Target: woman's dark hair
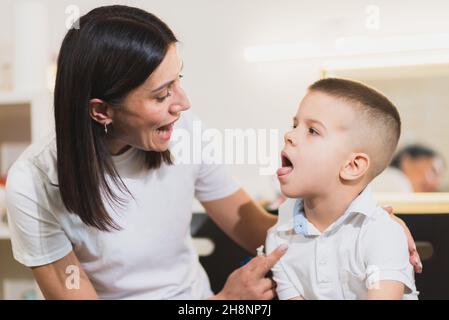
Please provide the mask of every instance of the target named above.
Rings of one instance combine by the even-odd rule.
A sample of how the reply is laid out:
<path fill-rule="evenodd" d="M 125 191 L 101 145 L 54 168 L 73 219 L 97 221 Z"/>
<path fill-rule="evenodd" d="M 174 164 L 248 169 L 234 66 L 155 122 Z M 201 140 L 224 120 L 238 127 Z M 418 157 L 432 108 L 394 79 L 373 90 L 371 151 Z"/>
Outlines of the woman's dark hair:
<path fill-rule="evenodd" d="M 415 145 L 417 144 L 413 145 L 410 145 L 405 147 L 398 152 L 394 157 L 390 164 L 391 167 L 394 167 L 398 169 L 401 169 L 401 165 L 402 159 L 406 156 L 408 156 L 415 160 L 419 158 L 432 158 L 438 156 L 438 154 L 433 150 L 427 147 L 420 145 Z"/>
<path fill-rule="evenodd" d="M 111 177 L 111 182 L 116 185 L 121 192 L 132 196 L 115 169 L 111 156 L 105 144 L 104 128 L 90 117 L 89 100 L 97 98 L 114 107 L 120 108 L 121 103 L 128 93 L 143 83 L 161 63 L 170 45 L 177 42 L 176 37 L 166 24 L 152 14 L 133 7 L 115 5 L 96 8 L 80 18 L 79 27 L 70 29 L 63 40 L 58 59 L 54 99 L 54 110 L 56 129 L 58 184 L 62 200 L 67 210 L 79 216 L 84 223 L 104 231 L 120 228 L 106 210 L 103 198 L 114 208 L 118 205 L 123 205 L 126 200 L 118 196 L 107 182 L 106 174 Z M 170 152 L 138 151 L 143 154 L 149 169 L 161 167 L 162 163 L 172 164 Z"/>

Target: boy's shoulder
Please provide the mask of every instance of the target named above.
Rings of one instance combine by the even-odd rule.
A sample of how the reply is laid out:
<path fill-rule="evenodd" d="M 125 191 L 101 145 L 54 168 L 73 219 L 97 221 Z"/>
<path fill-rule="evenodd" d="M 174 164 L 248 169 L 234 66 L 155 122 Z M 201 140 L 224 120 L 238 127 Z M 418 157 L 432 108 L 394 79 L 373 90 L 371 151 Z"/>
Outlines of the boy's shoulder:
<path fill-rule="evenodd" d="M 375 212 L 371 216 L 366 217 L 360 229 L 360 238 L 363 248 L 368 251 L 375 250 L 373 251 L 383 250 L 407 253 L 407 239 L 403 227 L 388 213 L 380 207 L 377 207 Z"/>
<path fill-rule="evenodd" d="M 373 232 L 382 230 L 385 232 L 399 232 L 402 234 L 404 234 L 403 230 L 400 224 L 396 221 L 394 219 L 389 213 L 379 206 L 377 206 L 375 212 L 365 218 L 362 228 L 366 231 L 373 231 Z"/>

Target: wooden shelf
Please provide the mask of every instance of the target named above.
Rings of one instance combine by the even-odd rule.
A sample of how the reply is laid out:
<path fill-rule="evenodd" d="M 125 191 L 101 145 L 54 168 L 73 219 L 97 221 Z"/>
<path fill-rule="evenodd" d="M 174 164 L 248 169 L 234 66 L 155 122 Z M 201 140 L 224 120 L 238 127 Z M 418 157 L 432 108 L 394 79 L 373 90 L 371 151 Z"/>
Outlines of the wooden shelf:
<path fill-rule="evenodd" d="M 4 105 L 15 104 L 29 103 L 34 99 L 34 95 L 32 94 L 22 93 L 18 92 L 0 91 L 0 106 Z"/>
<path fill-rule="evenodd" d="M 380 205 L 391 205 L 393 208 L 395 213 L 402 214 L 449 214 L 449 193 L 413 193 L 409 194 L 399 193 L 375 193 L 374 196 Z"/>
<path fill-rule="evenodd" d="M 47 134 L 54 126 L 53 122 L 52 105 L 53 94 L 48 91 L 44 91 L 40 92 L 36 91 L 28 92 L 6 91 L 0 91 L 0 111 L 4 108 L 11 108 L 11 106 L 22 105 L 28 105 L 30 109 L 30 120 L 29 120 L 31 128 L 31 142 Z"/>

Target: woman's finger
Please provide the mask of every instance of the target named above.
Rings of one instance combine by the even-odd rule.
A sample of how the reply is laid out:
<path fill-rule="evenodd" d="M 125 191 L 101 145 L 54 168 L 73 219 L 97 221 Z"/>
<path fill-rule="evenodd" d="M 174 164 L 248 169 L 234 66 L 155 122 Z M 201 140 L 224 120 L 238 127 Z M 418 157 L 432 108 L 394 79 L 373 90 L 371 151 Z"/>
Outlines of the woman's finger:
<path fill-rule="evenodd" d="M 416 250 L 411 256 L 410 258 L 410 262 L 413 266 L 416 273 L 422 273 L 423 266 L 418 253 Z"/>
<path fill-rule="evenodd" d="M 261 258 L 259 261 L 260 261 L 257 265 L 254 270 L 256 277 L 264 277 L 286 252 L 288 248 L 288 244 L 283 244 L 278 247 L 271 253 L 268 255 L 264 257 L 258 257 L 254 259 Z"/>
<path fill-rule="evenodd" d="M 384 205 L 386 206 L 381 207 L 390 214 L 394 213 L 393 212 L 393 207 L 389 205 Z"/>
<path fill-rule="evenodd" d="M 264 293 L 262 297 L 263 300 L 273 300 L 275 296 L 276 298 L 276 293 L 274 289 L 271 289 L 265 292 Z"/>
<path fill-rule="evenodd" d="M 272 280 L 268 278 L 265 278 L 261 280 L 259 285 L 260 285 L 261 290 L 264 292 L 268 290 L 274 289 L 273 288 L 273 282 Z"/>
<path fill-rule="evenodd" d="M 269 278 L 272 284 L 272 288 L 276 289 L 277 285 L 275 281 L 271 278 Z"/>
<path fill-rule="evenodd" d="M 249 262 L 245 264 L 244 268 L 250 271 L 252 271 L 256 269 L 259 265 L 265 263 L 263 262 L 265 257 L 261 256 L 257 256 L 253 258 L 249 261 Z"/>

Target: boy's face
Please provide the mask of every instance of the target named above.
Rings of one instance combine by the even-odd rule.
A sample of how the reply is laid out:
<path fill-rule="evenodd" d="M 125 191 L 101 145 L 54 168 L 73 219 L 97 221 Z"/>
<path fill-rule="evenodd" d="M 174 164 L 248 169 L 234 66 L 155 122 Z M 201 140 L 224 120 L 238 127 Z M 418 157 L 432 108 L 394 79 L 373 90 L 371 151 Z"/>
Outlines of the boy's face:
<path fill-rule="evenodd" d="M 278 170 L 278 177 L 283 194 L 292 198 L 300 197 L 305 198 L 315 197 L 333 191 L 338 185 L 340 177 L 340 171 L 345 161 L 354 149 L 354 145 L 350 142 L 351 130 L 355 124 L 355 113 L 352 107 L 345 102 L 324 93 L 311 91 L 307 93 L 301 102 L 293 122 L 293 128 L 284 135 L 285 146 L 282 152 L 282 168 Z"/>

